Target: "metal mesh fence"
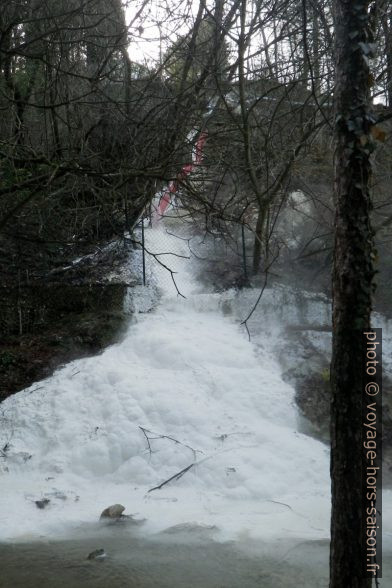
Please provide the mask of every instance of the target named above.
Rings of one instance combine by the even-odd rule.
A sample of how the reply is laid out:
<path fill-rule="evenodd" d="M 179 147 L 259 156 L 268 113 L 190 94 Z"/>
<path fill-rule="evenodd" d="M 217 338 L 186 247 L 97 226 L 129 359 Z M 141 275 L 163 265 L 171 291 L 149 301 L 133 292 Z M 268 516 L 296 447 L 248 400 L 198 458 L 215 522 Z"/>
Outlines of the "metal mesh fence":
<path fill-rule="evenodd" d="M 177 210 L 154 222 L 147 218 L 140 222 L 135 230 L 137 239 L 143 249 L 143 280 L 145 284 L 153 283 L 157 285 L 167 294 L 186 294 L 201 285 L 213 290 L 221 290 L 233 287 L 240 287 L 248 283 L 253 234 L 245 227 L 234 223 L 228 227 L 205 230 L 201 222 L 199 225 Z"/>

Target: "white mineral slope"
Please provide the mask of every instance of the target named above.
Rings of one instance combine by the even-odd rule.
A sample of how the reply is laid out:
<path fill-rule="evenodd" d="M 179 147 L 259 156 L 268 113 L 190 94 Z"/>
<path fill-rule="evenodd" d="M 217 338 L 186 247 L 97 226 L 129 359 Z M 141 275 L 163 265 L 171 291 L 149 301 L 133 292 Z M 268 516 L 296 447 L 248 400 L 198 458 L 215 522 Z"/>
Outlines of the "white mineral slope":
<path fill-rule="evenodd" d="M 178 296 L 170 280 L 165 282 L 165 294 L 154 312 L 139 315 L 138 320 L 131 323 L 124 339 L 97 356 L 72 362 L 50 377 L 7 399 L 0 407 L 0 447 L 7 447 L 0 466 L 0 540 L 18 540 L 63 536 L 96 521 L 104 508 L 113 503 L 125 504 L 127 513 L 146 519 L 142 532 L 152 533 L 180 523 L 215 525 L 221 538 L 257 537 L 266 540 L 283 538 L 316 539 L 328 537 L 330 508 L 329 458 L 327 448 L 317 441 L 298 432 L 292 388 L 282 381 L 279 367 L 267 350 L 254 347 L 238 324 L 223 316 L 219 309 L 219 295 L 199 293 L 189 273 L 185 271 L 187 260 L 176 256 L 175 265 L 180 286 L 187 294 L 186 300 Z M 152 492 L 147 492 L 190 465 L 195 464 L 181 477 Z M 146 231 L 150 248 L 157 244 L 162 236 L 159 231 Z M 35 501 L 46 497 L 51 501 L 43 511 L 37 508 Z M 162 256 L 166 264 L 170 256 Z"/>

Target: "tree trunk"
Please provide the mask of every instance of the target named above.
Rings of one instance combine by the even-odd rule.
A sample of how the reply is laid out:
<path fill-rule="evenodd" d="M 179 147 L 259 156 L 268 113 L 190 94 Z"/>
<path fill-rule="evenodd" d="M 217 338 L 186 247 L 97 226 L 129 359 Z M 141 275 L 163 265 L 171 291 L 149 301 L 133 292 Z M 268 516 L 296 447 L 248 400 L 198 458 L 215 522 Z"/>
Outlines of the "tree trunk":
<path fill-rule="evenodd" d="M 389 107 L 392 108 L 392 16 L 390 11 L 386 11 L 382 18 L 381 22 L 385 41 L 386 65 L 386 86 L 387 102 Z"/>
<path fill-rule="evenodd" d="M 333 348 L 331 370 L 332 395 L 331 410 L 331 462 L 332 498 L 330 573 L 330 588 L 370 588 L 372 580 L 362 577 L 363 564 L 361 538 L 362 495 L 361 488 L 362 476 L 361 467 L 362 453 L 361 440 L 362 406 L 362 340 L 361 333 L 370 327 L 372 284 L 374 273 L 372 262 L 373 236 L 369 218 L 371 207 L 369 195 L 369 180 L 371 172 L 370 155 L 372 150 L 369 81 L 369 69 L 365 55 L 370 39 L 368 1 L 334 0 L 334 13 L 336 40 L 335 56 L 336 70 L 335 106 L 336 112 L 335 193 L 336 214 L 335 223 L 335 244 L 333 278 Z"/>

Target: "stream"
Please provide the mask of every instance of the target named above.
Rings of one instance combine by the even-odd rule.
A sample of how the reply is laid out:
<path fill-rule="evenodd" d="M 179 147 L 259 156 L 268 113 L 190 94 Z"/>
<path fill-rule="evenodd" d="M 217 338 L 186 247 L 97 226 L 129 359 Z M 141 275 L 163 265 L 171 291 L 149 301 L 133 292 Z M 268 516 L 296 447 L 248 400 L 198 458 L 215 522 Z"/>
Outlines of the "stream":
<path fill-rule="evenodd" d="M 298 588 L 323 588 L 328 586 L 328 541 L 282 542 L 274 546 L 251 540 L 220 542 L 215 541 L 204 533 L 189 528 L 185 531 L 161 533 L 154 537 L 147 538 L 117 529 L 96 531 L 95 536 L 81 534 L 76 538 L 64 540 L 26 543 L 1 544 L 1 567 L 0 588 L 7 588 L 163 588 Z M 103 560 L 88 560 L 87 555 L 98 548 L 104 548 L 107 555 Z"/>

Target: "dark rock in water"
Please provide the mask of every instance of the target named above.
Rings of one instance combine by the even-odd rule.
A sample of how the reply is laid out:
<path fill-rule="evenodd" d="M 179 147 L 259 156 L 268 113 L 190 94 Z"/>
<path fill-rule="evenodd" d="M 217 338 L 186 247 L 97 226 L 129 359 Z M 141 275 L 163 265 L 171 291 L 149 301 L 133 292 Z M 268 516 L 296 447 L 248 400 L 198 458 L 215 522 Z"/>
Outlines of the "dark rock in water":
<path fill-rule="evenodd" d="M 101 514 L 100 519 L 109 519 L 116 520 L 122 518 L 122 514 L 125 509 L 124 505 L 119 504 L 115 504 L 106 508 Z"/>
<path fill-rule="evenodd" d="M 88 560 L 103 560 L 108 555 L 104 552 L 106 551 L 102 548 L 100 549 L 94 550 L 94 551 L 90 553 L 87 557 Z"/>
<path fill-rule="evenodd" d="M 45 498 L 45 499 L 35 501 L 37 508 L 42 509 L 46 508 L 49 505 L 50 501 L 50 500 Z"/>
<path fill-rule="evenodd" d="M 135 519 L 133 515 L 126 515 L 122 514 L 125 509 L 124 505 L 118 504 L 114 504 L 107 508 L 101 513 L 100 520 L 105 522 L 107 524 L 129 524 L 135 526 L 142 525 L 145 521 L 145 519 Z"/>

